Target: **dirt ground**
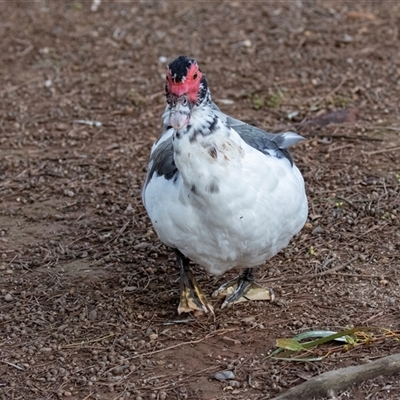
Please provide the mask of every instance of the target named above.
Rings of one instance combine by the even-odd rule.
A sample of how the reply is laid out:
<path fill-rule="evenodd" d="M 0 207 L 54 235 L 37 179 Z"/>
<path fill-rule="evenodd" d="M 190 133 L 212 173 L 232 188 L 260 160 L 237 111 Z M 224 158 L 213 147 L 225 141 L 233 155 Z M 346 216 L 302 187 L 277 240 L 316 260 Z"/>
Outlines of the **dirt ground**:
<path fill-rule="evenodd" d="M 238 2 L 234 1 L 197 2 L 163 1 L 102 2 L 96 11 L 91 11 L 91 2 L 38 0 L 0 2 L 0 399 L 270 399 L 318 374 L 341 367 L 362 364 L 400 351 L 399 340 L 388 338 L 334 352 L 320 362 L 281 361 L 266 357 L 278 338 L 288 338 L 307 330 L 340 330 L 350 326 L 375 326 L 400 333 L 399 305 L 400 291 L 400 109 L 400 6 L 399 2 L 323 1 Z M 152 142 L 160 135 L 165 65 L 179 54 L 194 56 L 207 75 L 214 99 L 226 113 L 273 132 L 295 129 L 308 139 L 291 151 L 305 178 L 310 207 L 308 224 L 288 247 L 258 271 L 259 282 L 274 289 L 277 303 L 252 302 L 221 310 L 215 300 L 216 317 L 177 316 L 179 277 L 173 253 L 159 242 L 141 204 L 140 193 Z M 339 399 L 399 399 L 399 376 L 384 376 L 336 394 Z M 195 274 L 207 294 L 236 274 L 215 278 L 196 268 Z M 223 383 L 213 378 L 214 373 L 230 369 L 234 377 Z"/>

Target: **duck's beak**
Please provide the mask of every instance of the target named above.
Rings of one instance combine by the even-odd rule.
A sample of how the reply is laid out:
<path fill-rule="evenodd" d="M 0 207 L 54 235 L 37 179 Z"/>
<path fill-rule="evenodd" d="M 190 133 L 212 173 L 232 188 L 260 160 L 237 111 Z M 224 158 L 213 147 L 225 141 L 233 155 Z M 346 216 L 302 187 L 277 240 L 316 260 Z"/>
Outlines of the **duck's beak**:
<path fill-rule="evenodd" d="M 191 114 L 191 109 L 190 104 L 187 99 L 186 94 L 177 98 L 176 103 L 171 107 L 169 124 L 177 131 L 189 123 L 190 118 Z"/>

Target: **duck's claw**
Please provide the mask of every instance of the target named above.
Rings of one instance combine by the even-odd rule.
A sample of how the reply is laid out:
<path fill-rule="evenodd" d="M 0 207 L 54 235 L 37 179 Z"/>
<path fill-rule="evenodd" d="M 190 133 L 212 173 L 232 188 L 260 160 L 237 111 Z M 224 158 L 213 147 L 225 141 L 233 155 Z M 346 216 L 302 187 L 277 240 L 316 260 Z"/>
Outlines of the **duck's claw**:
<path fill-rule="evenodd" d="M 215 314 L 212 306 L 199 286 L 194 276 L 189 267 L 189 260 L 181 253 L 177 250 L 177 257 L 180 268 L 180 303 L 178 307 L 178 313 L 180 314 L 185 312 L 208 313 Z"/>

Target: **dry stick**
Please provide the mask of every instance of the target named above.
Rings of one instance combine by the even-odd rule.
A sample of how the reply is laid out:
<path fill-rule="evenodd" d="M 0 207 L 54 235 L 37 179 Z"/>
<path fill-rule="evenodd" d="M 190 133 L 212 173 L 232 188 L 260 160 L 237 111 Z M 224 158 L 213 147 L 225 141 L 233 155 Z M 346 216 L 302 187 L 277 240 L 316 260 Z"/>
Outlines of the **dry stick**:
<path fill-rule="evenodd" d="M 367 151 L 361 150 L 361 153 L 365 155 L 371 155 L 384 153 L 393 151 L 398 150 L 400 150 L 400 146 L 396 146 L 396 147 L 387 148 L 374 151 Z"/>
<path fill-rule="evenodd" d="M 377 229 L 381 228 L 381 229 L 385 228 L 388 224 L 389 223 L 386 223 L 382 225 L 376 225 L 364 232 L 359 235 L 358 234 L 358 238 L 359 238 L 366 235 L 367 234 Z"/>
<path fill-rule="evenodd" d="M 338 266 L 322 272 L 314 274 L 306 274 L 301 276 L 297 276 L 288 278 L 288 280 L 293 281 L 299 281 L 305 279 L 310 279 L 327 275 L 334 273 L 340 270 L 345 268 L 358 258 L 358 256 L 355 256 L 349 260 L 345 263 Z"/>
<path fill-rule="evenodd" d="M 310 106 L 310 109 L 312 109 L 331 96 L 337 92 L 343 85 L 346 81 L 348 79 L 344 75 L 339 85 L 332 90 L 326 95 L 323 97 L 322 97 Z"/>
<path fill-rule="evenodd" d="M 316 397 L 326 396 L 339 391 L 342 391 L 355 384 L 358 384 L 369 379 L 375 378 L 381 375 L 389 375 L 400 372 L 400 354 L 396 354 L 390 356 L 384 357 L 370 363 L 356 366 L 353 366 L 327 372 L 317 376 L 297 386 L 274 398 L 273 400 L 307 400 Z"/>
<path fill-rule="evenodd" d="M 328 153 L 330 153 L 336 151 L 337 151 L 348 148 L 354 148 L 354 145 L 352 144 L 347 144 L 345 145 L 344 145 L 336 147 L 329 147 L 328 149 Z"/>
<path fill-rule="evenodd" d="M 171 386 L 175 388 L 180 387 L 176 385 L 180 385 L 183 381 L 191 378 L 192 377 L 202 374 L 207 373 L 213 370 L 220 369 L 220 366 L 212 366 L 203 369 L 192 374 L 186 376 L 179 380 L 179 382 L 174 382 L 162 384 L 162 385 L 157 387 L 147 386 L 146 386 L 140 388 L 144 390 L 146 389 L 150 389 L 154 391 L 157 390 L 165 389 Z M 180 375 L 181 374 L 175 374 L 174 376 L 173 374 L 173 378 Z"/>
<path fill-rule="evenodd" d="M 128 220 L 119 231 L 114 238 L 110 239 L 108 242 L 106 242 L 104 246 L 111 243 L 112 242 L 118 239 L 125 230 L 129 224 L 130 222 L 130 220 Z"/>
<path fill-rule="evenodd" d="M 358 207 L 351 201 L 346 198 L 338 196 L 335 197 L 339 200 L 342 200 L 349 204 L 352 207 L 358 211 L 359 211 L 359 207 Z"/>
<path fill-rule="evenodd" d="M 16 364 L 2 360 L 0 360 L 0 362 L 2 362 L 11 366 L 15 368 L 21 370 L 22 370 L 26 369 Z"/>
<path fill-rule="evenodd" d="M 395 131 L 400 131 L 400 127 L 388 126 L 366 126 L 363 128 L 371 130 L 374 129 L 383 129 Z"/>
<path fill-rule="evenodd" d="M 190 345 L 199 343 L 211 337 L 223 334 L 223 333 L 235 331 L 238 330 L 235 328 L 230 328 L 226 329 L 222 329 L 208 334 L 202 338 L 195 340 L 185 342 L 181 342 L 177 344 L 161 349 L 135 355 L 130 357 L 126 358 L 126 360 L 130 360 L 151 355 L 152 355 L 180 347 L 186 345 Z M 109 372 L 112 370 L 116 368 L 117 367 L 114 367 L 105 372 Z"/>
<path fill-rule="evenodd" d="M 368 279 L 381 279 L 385 276 L 383 275 L 378 275 L 368 274 L 370 275 L 364 274 L 360 274 L 342 273 L 335 273 L 335 272 L 331 275 L 347 277 L 352 277 Z"/>

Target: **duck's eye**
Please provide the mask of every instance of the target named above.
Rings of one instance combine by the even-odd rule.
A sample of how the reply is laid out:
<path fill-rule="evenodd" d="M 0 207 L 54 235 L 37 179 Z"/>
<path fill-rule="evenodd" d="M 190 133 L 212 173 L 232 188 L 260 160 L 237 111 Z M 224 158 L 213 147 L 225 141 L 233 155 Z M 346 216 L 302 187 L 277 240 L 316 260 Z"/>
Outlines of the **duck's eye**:
<path fill-rule="evenodd" d="M 193 79 L 196 80 L 198 76 L 197 71 L 195 74 L 194 72 Z"/>

